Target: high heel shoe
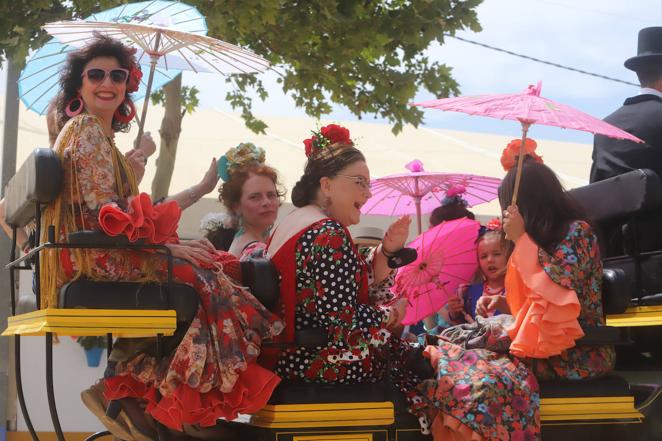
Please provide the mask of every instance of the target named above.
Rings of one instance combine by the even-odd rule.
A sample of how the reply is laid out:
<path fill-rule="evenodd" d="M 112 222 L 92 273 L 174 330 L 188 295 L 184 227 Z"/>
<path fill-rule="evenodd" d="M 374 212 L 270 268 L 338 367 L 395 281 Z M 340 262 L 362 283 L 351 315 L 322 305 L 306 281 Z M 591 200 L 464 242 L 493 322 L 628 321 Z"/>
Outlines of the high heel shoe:
<path fill-rule="evenodd" d="M 104 399 L 102 390 L 100 390 L 101 385 L 96 384 L 81 392 L 81 399 L 84 404 L 116 438 L 127 441 L 132 441 L 134 438 L 128 426 L 120 419 L 114 419 L 106 415 L 106 404 Z"/>

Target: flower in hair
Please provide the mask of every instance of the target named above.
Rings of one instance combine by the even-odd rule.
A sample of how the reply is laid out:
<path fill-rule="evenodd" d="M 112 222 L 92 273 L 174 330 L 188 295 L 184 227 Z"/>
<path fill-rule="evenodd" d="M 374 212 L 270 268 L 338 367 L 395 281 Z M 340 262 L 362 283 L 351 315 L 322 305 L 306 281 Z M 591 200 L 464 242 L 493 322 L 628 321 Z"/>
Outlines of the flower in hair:
<path fill-rule="evenodd" d="M 502 152 L 501 163 L 505 171 L 507 172 L 517 164 L 517 159 L 519 155 L 521 143 L 521 139 L 515 139 L 510 142 Z M 529 156 L 535 161 L 543 163 L 542 157 L 536 154 L 537 145 L 536 141 L 527 137 L 524 148 L 525 155 Z"/>
<path fill-rule="evenodd" d="M 461 196 L 466 192 L 466 187 L 461 185 L 457 185 L 451 187 L 447 190 L 444 198 L 442 199 L 441 204 L 442 207 L 447 205 L 456 204 L 464 207 L 468 206 L 468 202 Z"/>
<path fill-rule="evenodd" d="M 313 136 L 303 141 L 305 148 L 305 155 L 310 158 L 314 154 L 334 144 L 340 144 L 353 145 L 353 142 L 350 137 L 350 133 L 348 129 L 336 124 L 329 124 L 329 125 L 322 127 L 318 132 L 312 131 Z"/>
<path fill-rule="evenodd" d="M 488 231 L 497 231 L 501 230 L 502 226 L 501 220 L 497 217 L 496 217 L 492 219 L 487 223 L 486 227 Z"/>
<path fill-rule="evenodd" d="M 129 68 L 129 73 L 127 82 L 126 87 L 127 92 L 130 93 L 136 92 L 139 88 L 141 80 L 143 75 L 140 69 L 138 64 L 133 63 L 130 69 Z"/>
<path fill-rule="evenodd" d="M 252 143 L 241 143 L 236 147 L 229 150 L 218 160 L 218 176 L 225 182 L 229 181 L 233 172 L 242 167 L 253 163 L 262 164 L 265 162 L 265 150 L 256 146 Z"/>
<path fill-rule="evenodd" d="M 141 80 L 143 75 L 139 65 L 138 64 L 135 59 L 135 56 L 137 52 L 137 48 L 130 46 L 127 48 L 127 52 L 131 61 L 129 67 L 129 72 L 126 87 L 128 93 L 136 92 L 139 88 Z"/>

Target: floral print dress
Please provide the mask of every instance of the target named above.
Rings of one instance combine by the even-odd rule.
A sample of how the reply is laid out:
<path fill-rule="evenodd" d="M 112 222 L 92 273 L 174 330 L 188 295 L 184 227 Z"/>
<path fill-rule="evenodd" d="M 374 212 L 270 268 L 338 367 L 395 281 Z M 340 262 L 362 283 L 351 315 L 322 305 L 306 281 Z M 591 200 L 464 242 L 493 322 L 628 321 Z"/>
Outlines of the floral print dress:
<path fill-rule="evenodd" d="M 105 394 L 108 399 L 132 397 L 147 401 L 147 412 L 170 428 L 181 430 L 183 424 L 214 425 L 219 417 L 234 418 L 238 412 L 254 411 L 264 406 L 280 378 L 256 363 L 262 339 L 270 338 L 282 330 L 282 323 L 259 303 L 250 293 L 234 284 L 222 274 L 203 269 L 175 258 L 174 280 L 192 286 L 199 295 L 200 305 L 195 317 L 180 343 L 169 357 L 160 363 L 146 352 L 142 352 L 127 360 L 117 362 L 105 380 Z M 119 153 L 110 139 L 105 136 L 97 118 L 83 114 L 68 122 L 63 131 L 74 130 L 70 145 L 58 146 L 63 153 L 64 184 L 63 191 L 63 208 L 74 207 L 77 230 L 100 230 L 98 216 L 101 206 L 113 202 L 126 209 L 128 194 L 118 194 L 116 176 Z M 165 280 L 165 259 L 153 253 L 113 250 L 93 250 L 87 255 L 91 265 L 89 276 L 96 279 L 132 281 L 145 280 L 144 267 L 152 265 L 156 279 Z M 58 283 L 58 287 L 70 280 L 78 265 L 74 258 L 63 252 L 60 259 L 64 272 Z M 119 169 L 122 179 L 128 179 L 126 170 Z M 83 200 L 72 200 L 78 193 Z M 64 231 L 60 239 L 65 240 Z M 58 143 L 63 142 L 61 134 Z"/>
<path fill-rule="evenodd" d="M 281 276 L 281 299 L 286 298 L 290 288 L 293 301 L 291 315 L 293 323 L 287 323 L 288 311 L 283 311 L 286 324 L 294 327 L 291 331 L 318 330 L 328 337 L 328 345 L 311 347 L 292 347 L 276 355 L 276 372 L 285 379 L 331 384 L 348 384 L 368 382 L 391 381 L 405 394 L 410 406 L 409 410 L 419 417 L 423 432 L 428 430 L 427 420 L 422 411 L 423 403 L 416 389 L 420 379 L 405 367 L 405 359 L 413 348 L 391 334 L 385 327 L 388 320 L 388 310 L 375 305 L 383 297 L 378 293 L 370 294 L 369 286 L 374 286 L 372 268 L 355 247 L 348 231 L 334 219 L 324 219 L 313 224 L 294 236 L 280 248 L 272 258 Z M 383 281 L 374 288 L 383 291 Z"/>
<path fill-rule="evenodd" d="M 539 248 L 538 254 L 539 262 L 548 276 L 558 285 L 575 291 L 581 307 L 578 322 L 583 327 L 605 326 L 601 294 L 602 266 L 597 239 L 589 224 L 583 221 L 574 221 L 569 227 L 568 231 L 563 239 L 550 254 Z M 575 380 L 599 377 L 613 370 L 615 361 L 615 351 L 612 345 L 596 346 L 587 345 L 572 347 L 559 355 L 544 359 L 524 359 L 525 363 L 530 367 L 538 379 L 544 380 L 563 379 Z"/>

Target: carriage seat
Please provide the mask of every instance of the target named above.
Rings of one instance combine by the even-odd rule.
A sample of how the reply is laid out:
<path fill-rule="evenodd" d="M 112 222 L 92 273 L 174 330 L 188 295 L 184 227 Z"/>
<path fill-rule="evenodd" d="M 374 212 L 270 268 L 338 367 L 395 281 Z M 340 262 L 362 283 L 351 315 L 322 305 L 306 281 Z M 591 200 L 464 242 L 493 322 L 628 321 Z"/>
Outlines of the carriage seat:
<path fill-rule="evenodd" d="M 198 296 L 193 288 L 187 285 L 173 282 L 169 293 L 166 283 L 148 283 L 113 281 L 95 281 L 84 279 L 79 279 L 68 283 L 61 288 L 59 298 L 59 307 L 64 308 L 116 309 L 176 310 L 177 322 L 188 323 L 193 319 L 198 308 Z M 274 265 L 267 259 L 241 262 L 242 285 L 246 286 L 257 299 L 268 308 L 274 307 L 278 299 L 278 276 Z M 78 245 L 119 246 L 129 244 L 128 238 L 122 236 L 110 237 L 99 231 L 81 231 L 69 234 L 68 243 Z"/>
<path fill-rule="evenodd" d="M 7 224 L 13 227 L 22 227 L 26 225 L 35 217 L 37 204 L 46 204 L 54 201 L 60 191 L 62 180 L 62 174 L 60 161 L 57 155 L 53 150 L 46 148 L 38 148 L 31 153 L 16 173 L 7 184 L 5 194 L 5 219 Z"/>
<path fill-rule="evenodd" d="M 568 191 L 587 212 L 591 219 L 600 225 L 600 232 L 603 237 L 601 245 L 603 257 L 609 257 L 662 249 L 662 236 L 659 232 L 662 221 L 662 182 L 655 172 L 647 169 L 640 169 Z"/>

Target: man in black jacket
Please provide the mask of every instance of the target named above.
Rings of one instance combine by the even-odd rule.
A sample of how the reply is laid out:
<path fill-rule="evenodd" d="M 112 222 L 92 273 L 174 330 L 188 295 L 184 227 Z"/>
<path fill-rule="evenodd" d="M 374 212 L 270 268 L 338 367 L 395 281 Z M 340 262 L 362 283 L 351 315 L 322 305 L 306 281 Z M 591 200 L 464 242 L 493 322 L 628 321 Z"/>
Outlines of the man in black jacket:
<path fill-rule="evenodd" d="M 603 120 L 628 132 L 645 141 L 644 144 L 597 135 L 594 139 L 593 162 L 590 175 L 590 183 L 596 182 L 640 168 L 653 169 L 662 179 L 662 27 L 651 27 L 640 30 L 638 40 L 638 55 L 625 61 L 625 67 L 637 73 L 641 87 L 640 94 L 626 99 L 623 106 Z"/>

